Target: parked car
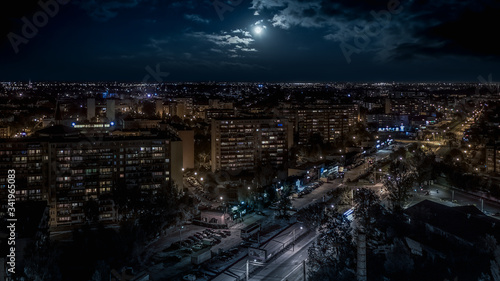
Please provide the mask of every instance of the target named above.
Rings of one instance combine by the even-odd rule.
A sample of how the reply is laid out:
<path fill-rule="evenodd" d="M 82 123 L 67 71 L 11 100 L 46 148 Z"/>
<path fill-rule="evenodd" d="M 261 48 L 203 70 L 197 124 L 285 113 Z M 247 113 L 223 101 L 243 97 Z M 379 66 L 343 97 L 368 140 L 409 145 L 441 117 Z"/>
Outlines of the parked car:
<path fill-rule="evenodd" d="M 198 243 L 196 244 L 191 247 L 194 251 L 198 251 L 204 248 L 203 247 L 201 244 Z"/>

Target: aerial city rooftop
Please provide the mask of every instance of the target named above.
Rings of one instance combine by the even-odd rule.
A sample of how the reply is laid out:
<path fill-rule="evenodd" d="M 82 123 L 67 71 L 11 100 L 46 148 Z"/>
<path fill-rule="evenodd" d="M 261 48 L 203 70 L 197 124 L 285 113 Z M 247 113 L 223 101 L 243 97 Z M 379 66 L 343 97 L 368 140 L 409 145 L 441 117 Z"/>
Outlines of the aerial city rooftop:
<path fill-rule="evenodd" d="M 334 281 L 441 281 L 445 280 L 500 281 L 500 81 L 500 47 L 494 31 L 500 17 L 499 1 L 299 0 L 171 0 L 163 1 L 141 0 L 28 0 L 10 1 L 0 11 L 0 281 Z"/>

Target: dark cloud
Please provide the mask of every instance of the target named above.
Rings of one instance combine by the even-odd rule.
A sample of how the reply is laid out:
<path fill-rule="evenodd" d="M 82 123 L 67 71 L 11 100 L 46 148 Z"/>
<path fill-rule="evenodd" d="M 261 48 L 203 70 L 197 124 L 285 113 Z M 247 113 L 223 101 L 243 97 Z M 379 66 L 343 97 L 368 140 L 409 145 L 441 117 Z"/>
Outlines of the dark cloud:
<path fill-rule="evenodd" d="M 194 14 L 185 14 L 184 17 L 189 20 L 194 22 L 206 24 L 210 23 L 210 20 L 202 18 L 201 16 Z"/>
<path fill-rule="evenodd" d="M 94 19 L 98 21 L 106 21 L 117 16 L 119 11 L 123 9 L 127 9 L 134 8 L 145 0 L 81 0 L 74 3 L 78 5 L 90 15 Z"/>
<path fill-rule="evenodd" d="M 399 13 L 387 13 L 388 6 L 397 4 L 396 0 L 259 0 L 243 1 L 224 12 L 224 20 L 220 20 L 212 0 L 72 0 L 66 5 L 28 40 L 19 44 L 19 52 L 15 53 L 12 45 L 6 37 L 9 32 L 22 33 L 24 16 L 31 20 L 40 9 L 39 0 L 14 1 L 0 11 L 0 27 L 5 49 L 0 55 L 0 79 L 73 79 L 118 80 L 123 79 L 140 80 L 145 74 L 145 66 L 161 64 L 163 70 L 172 74 L 168 79 L 189 80 L 270 80 L 274 81 L 367 80 L 437 80 L 441 78 L 472 79 L 495 72 L 500 50 L 500 44 L 495 41 L 497 21 L 500 15 L 499 0 L 460 1 L 456 0 L 401 0 Z M 355 48 L 349 62 L 341 44 L 348 44 Z M 229 5 L 237 1 L 221 1 Z"/>
<path fill-rule="evenodd" d="M 362 41 L 368 38 L 369 44 L 364 44 L 360 51 L 374 52 L 378 60 L 407 59 L 425 56 L 435 57 L 441 55 L 476 56 L 498 56 L 500 52 L 500 42 L 493 40 L 497 20 L 500 16 L 500 2 L 485 0 L 475 2 L 451 0 L 440 1 L 418 0 L 410 1 L 384 0 L 365 1 L 357 0 L 319 0 L 313 1 L 291 0 L 254 0 L 251 7 L 260 13 L 266 10 L 272 13 L 271 21 L 273 26 L 288 30 L 292 27 L 296 26 L 324 31 L 323 37 L 327 40 L 355 45 L 356 40 Z M 388 13 L 392 5 L 397 8 L 398 13 Z M 375 29 L 379 32 L 369 32 Z"/>

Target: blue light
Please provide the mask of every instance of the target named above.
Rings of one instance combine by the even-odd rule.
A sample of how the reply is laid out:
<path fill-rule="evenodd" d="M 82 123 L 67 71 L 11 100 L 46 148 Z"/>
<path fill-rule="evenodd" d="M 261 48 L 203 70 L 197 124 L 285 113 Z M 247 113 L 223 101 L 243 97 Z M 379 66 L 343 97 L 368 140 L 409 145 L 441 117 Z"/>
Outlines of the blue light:
<path fill-rule="evenodd" d="M 76 123 L 74 122 L 70 124 L 72 125 L 70 126 L 75 127 Z"/>
<path fill-rule="evenodd" d="M 280 123 L 280 124 L 277 125 L 280 127 L 282 127 L 284 125 Z"/>
<path fill-rule="evenodd" d="M 115 125 L 115 122 L 111 122 L 110 125 L 113 126 Z"/>

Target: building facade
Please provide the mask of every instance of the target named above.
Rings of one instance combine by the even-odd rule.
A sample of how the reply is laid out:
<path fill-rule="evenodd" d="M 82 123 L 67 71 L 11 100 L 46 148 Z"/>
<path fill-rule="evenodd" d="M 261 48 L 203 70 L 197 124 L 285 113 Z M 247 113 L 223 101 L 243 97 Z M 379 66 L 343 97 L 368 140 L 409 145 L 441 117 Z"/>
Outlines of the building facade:
<path fill-rule="evenodd" d="M 296 130 L 298 134 L 298 143 L 303 144 L 307 143 L 311 136 L 318 133 L 322 138 L 324 142 L 331 142 L 347 133 L 354 124 L 359 121 L 359 109 L 357 105 L 329 105 L 313 108 L 304 108 L 296 109 L 296 115 L 295 119 L 296 123 Z"/>
<path fill-rule="evenodd" d="M 500 170 L 500 145 L 498 144 L 494 144 L 496 145 L 492 145 L 486 146 L 486 168 L 487 172 L 498 173 Z"/>
<path fill-rule="evenodd" d="M 252 170 L 259 166 L 270 165 L 276 167 L 282 166 L 286 163 L 287 159 L 289 144 L 289 126 L 286 119 L 270 118 L 228 118 L 226 119 L 212 119 L 211 125 L 211 161 L 212 171 L 229 170 L 237 171 L 240 170 Z"/>
<path fill-rule="evenodd" d="M 50 207 L 50 226 L 71 225 L 85 222 L 84 203 L 90 199 L 96 199 L 99 205 L 99 218 L 103 221 L 117 219 L 116 207 L 112 195 L 120 189 L 138 190 L 144 194 L 154 194 L 160 190 L 182 182 L 182 144 L 178 138 L 165 135 L 156 135 L 129 137 L 104 136 L 88 138 L 75 131 L 56 131 L 62 127 L 57 125 L 43 130 L 36 137 L 0 143 L 0 173 L 7 174 L 7 170 L 12 169 L 16 170 L 16 201 L 33 200 L 45 200 Z M 6 199 L 7 191 L 5 178 L 0 178 L 1 197 Z"/>

